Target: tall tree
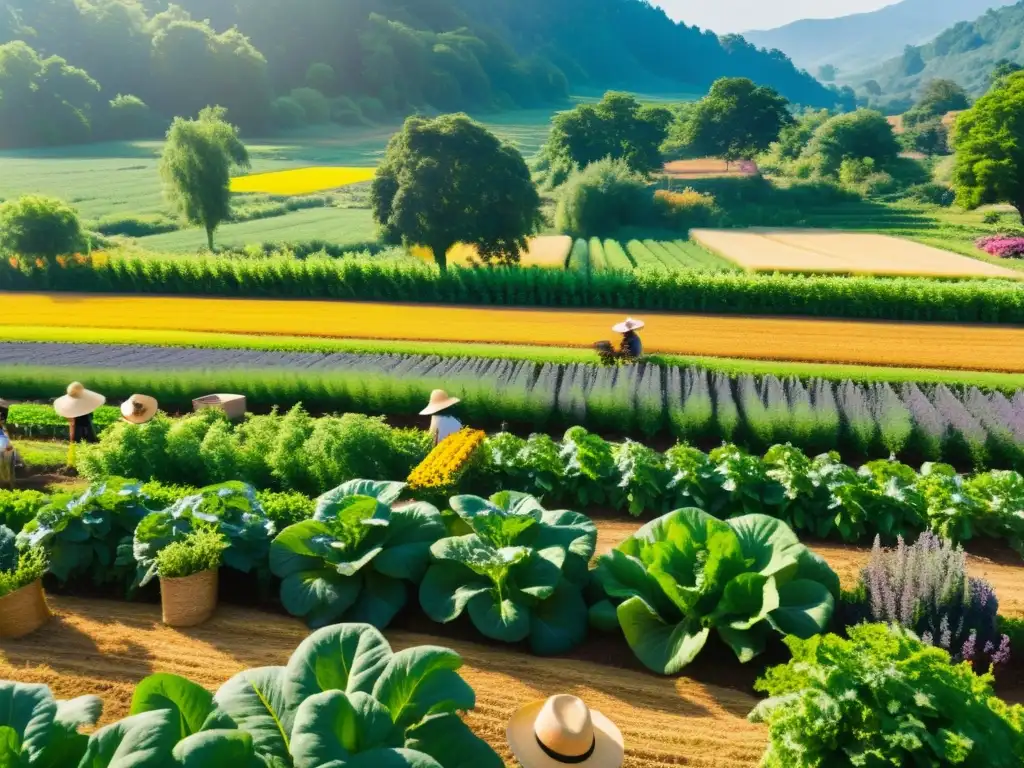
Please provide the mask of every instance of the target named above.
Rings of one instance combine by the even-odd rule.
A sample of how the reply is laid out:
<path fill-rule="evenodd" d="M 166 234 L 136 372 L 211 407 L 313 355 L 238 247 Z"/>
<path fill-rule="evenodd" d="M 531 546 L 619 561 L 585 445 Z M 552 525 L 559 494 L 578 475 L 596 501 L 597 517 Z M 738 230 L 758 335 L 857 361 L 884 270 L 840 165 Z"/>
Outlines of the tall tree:
<path fill-rule="evenodd" d="M 249 168 L 249 159 L 247 150 L 238 137 L 237 129 L 225 121 L 226 111 L 221 107 L 207 107 L 201 111 L 198 119 L 176 118 L 168 132 L 160 167 L 168 198 L 189 223 L 203 226 L 206 231 L 209 249 L 213 251 L 215 230 L 230 214 L 230 172 L 233 167 Z"/>
<path fill-rule="evenodd" d="M 987 94 L 979 99 L 972 108 L 959 115 L 953 135 L 956 158 L 953 181 L 958 203 L 969 209 L 990 203 L 1009 203 L 1015 207 L 1024 223 L 1024 72 L 1016 72 L 1005 77 Z"/>
<path fill-rule="evenodd" d="M 722 157 L 728 162 L 750 158 L 767 150 L 772 142 L 777 141 L 783 128 L 791 124 L 793 119 L 788 110 L 788 101 L 771 88 L 756 85 L 747 78 L 721 78 L 714 83 L 706 96 L 699 101 L 689 117 L 687 132 L 690 143 L 698 153 Z"/>
<path fill-rule="evenodd" d="M 485 263 L 517 264 L 527 238 L 540 225 L 540 198 L 521 153 L 463 114 L 435 118 L 409 117 L 400 132 L 392 136 L 372 186 L 371 199 L 373 214 L 388 242 L 429 246 L 440 269 L 446 269 L 446 253 L 455 243 L 472 243 Z"/>
<path fill-rule="evenodd" d="M 927 82 L 913 108 L 904 114 L 903 119 L 904 126 L 911 127 L 945 115 L 947 112 L 967 109 L 970 105 L 970 100 L 965 90 L 954 81 L 945 79 L 937 79 Z"/>

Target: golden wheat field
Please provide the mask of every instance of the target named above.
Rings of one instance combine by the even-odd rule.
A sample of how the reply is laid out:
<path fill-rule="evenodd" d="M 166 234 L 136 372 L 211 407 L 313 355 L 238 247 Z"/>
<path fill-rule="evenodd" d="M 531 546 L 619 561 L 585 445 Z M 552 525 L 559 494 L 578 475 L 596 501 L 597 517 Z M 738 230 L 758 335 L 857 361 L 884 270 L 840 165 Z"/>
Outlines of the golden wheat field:
<path fill-rule="evenodd" d="M 521 254 L 520 265 L 552 269 L 564 269 L 572 244 L 572 238 L 566 235 L 552 235 L 529 238 L 527 251 Z M 457 244 L 447 252 L 447 264 L 455 266 L 471 266 L 480 263 L 477 248 L 470 244 Z M 427 246 L 414 246 L 409 249 L 410 254 L 430 264 L 434 263 L 433 251 Z"/>
<path fill-rule="evenodd" d="M 282 171 L 254 174 L 236 177 L 231 180 L 231 191 L 238 193 L 258 193 L 285 196 L 309 194 L 338 188 L 371 180 L 374 176 L 376 169 L 365 167 L 309 167 Z"/>
<path fill-rule="evenodd" d="M 499 647 L 390 630 L 386 634 L 395 651 L 414 645 L 441 644 L 459 652 L 466 665 L 459 671 L 476 692 L 477 707 L 466 717 L 468 724 L 514 766 L 504 738 L 507 721 L 517 706 L 558 693 L 577 694 L 620 726 L 627 746 L 625 768 L 656 768 L 685 765 L 701 768 L 755 768 L 766 743 L 765 730 L 744 720 L 757 701 L 747 693 L 685 679 L 663 678 L 644 672 L 573 659 L 540 658 Z M 24 640 L 0 642 L 0 679 L 48 684 L 59 699 L 98 694 L 104 701 L 103 725 L 128 715 L 134 683 L 156 671 L 183 675 L 212 690 L 244 668 L 283 664 L 308 631 L 298 620 L 257 611 L 221 606 L 212 620 L 197 628 L 181 631 L 160 624 L 160 606 L 73 598 L 49 598 L 56 617 L 46 628 Z"/>
<path fill-rule="evenodd" d="M 757 174 L 757 165 L 751 161 L 740 161 L 731 163 L 727 166 L 724 160 L 717 158 L 698 159 L 671 161 L 665 164 L 662 171 L 664 175 L 674 179 L 693 179 L 732 176 L 748 176 Z"/>
<path fill-rule="evenodd" d="M 613 335 L 610 329 L 626 312 L 496 308 L 357 302 L 56 294 L 0 293 L 0 325 L 20 326 L 192 331 L 341 338 L 500 343 L 584 348 Z M 644 313 L 637 315 L 648 323 L 641 335 L 647 352 L 756 359 L 1015 372 L 1024 372 L 1024 327 L 883 322 Z"/>
<path fill-rule="evenodd" d="M 690 235 L 701 245 L 746 269 L 761 272 L 788 272 L 862 274 L 893 276 L 1024 278 L 1023 273 L 915 242 L 878 234 L 844 232 L 832 230 L 752 228 L 739 230 L 694 229 Z"/>

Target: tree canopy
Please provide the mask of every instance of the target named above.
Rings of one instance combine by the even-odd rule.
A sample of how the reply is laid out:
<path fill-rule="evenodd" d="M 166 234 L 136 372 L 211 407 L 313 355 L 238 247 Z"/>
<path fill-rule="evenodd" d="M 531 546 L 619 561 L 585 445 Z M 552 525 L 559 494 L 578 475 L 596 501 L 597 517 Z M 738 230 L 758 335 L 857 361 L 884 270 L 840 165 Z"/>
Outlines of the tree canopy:
<path fill-rule="evenodd" d="M 881 167 L 895 160 L 898 156 L 900 148 L 892 127 L 881 113 L 866 109 L 859 109 L 852 113 L 836 115 L 819 126 L 805 148 L 802 156 L 813 161 L 822 175 L 837 175 L 844 160 L 858 160 L 871 159 L 875 167 Z"/>
<path fill-rule="evenodd" d="M 203 226 L 206 231 L 210 250 L 214 248 L 214 232 L 221 223 L 229 217 L 231 204 L 230 177 L 232 167 L 248 168 L 249 164 L 248 152 L 238 137 L 238 129 L 226 122 L 226 111 L 220 107 L 208 107 L 201 111 L 198 119 L 176 118 L 168 132 L 160 165 L 168 199 L 189 223 Z"/>
<path fill-rule="evenodd" d="M 917 101 L 912 109 L 905 113 L 903 118 L 905 126 L 911 127 L 945 115 L 949 112 L 967 109 L 970 105 L 970 100 L 965 90 L 954 81 L 943 79 L 936 79 L 926 83 Z"/>
<path fill-rule="evenodd" d="M 436 263 L 445 270 L 447 252 L 457 243 L 472 244 L 485 263 L 516 264 L 529 236 L 540 223 L 540 198 L 527 166 L 519 152 L 462 113 L 432 119 L 408 117 L 401 131 L 392 137 L 372 185 L 371 198 L 372 211 L 386 241 L 431 247 Z"/>
<path fill-rule="evenodd" d="M 794 121 L 788 110 L 788 101 L 771 88 L 757 85 L 747 78 L 722 78 L 713 84 L 708 94 L 698 102 L 695 108 L 690 112 L 685 132 L 696 154 L 721 157 L 728 162 L 751 158 L 767 150 L 772 143 L 779 139 L 781 130 Z"/>
<path fill-rule="evenodd" d="M 26 258 L 50 258 L 74 253 L 81 247 L 83 234 L 77 213 L 63 201 L 48 197 L 31 195 L 4 203 L 0 208 L 0 250 Z"/>
<path fill-rule="evenodd" d="M 959 115 L 954 133 L 954 147 L 956 156 L 953 183 L 959 204 L 970 209 L 989 203 L 1008 203 L 1015 206 L 1024 223 L 1024 71 L 1007 75 L 989 93 L 979 99 L 972 108 Z"/>

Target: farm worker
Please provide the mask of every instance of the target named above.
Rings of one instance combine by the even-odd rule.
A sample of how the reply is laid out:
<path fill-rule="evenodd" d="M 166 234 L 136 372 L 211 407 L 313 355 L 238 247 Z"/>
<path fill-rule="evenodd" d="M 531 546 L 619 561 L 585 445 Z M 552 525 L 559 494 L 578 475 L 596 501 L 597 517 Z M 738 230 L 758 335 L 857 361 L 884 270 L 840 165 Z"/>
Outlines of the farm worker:
<path fill-rule="evenodd" d="M 54 410 L 69 421 L 70 443 L 68 461 L 69 466 L 74 464 L 74 450 L 75 444 L 80 442 L 93 443 L 99 442 L 93 426 L 92 414 L 107 401 L 105 396 L 86 389 L 80 382 L 73 382 L 67 387 L 66 395 L 57 399 L 54 404 Z"/>
<path fill-rule="evenodd" d="M 460 401 L 459 399 L 448 395 L 444 390 L 437 389 L 432 392 L 427 407 L 419 413 L 424 416 L 431 416 L 430 428 L 429 430 L 432 441 L 435 446 L 450 435 L 459 431 L 462 427 L 460 421 L 452 415 L 450 409 Z M 450 411 L 446 414 L 442 412 Z"/>
<path fill-rule="evenodd" d="M 120 408 L 123 419 L 128 422 L 133 424 L 140 425 L 144 424 L 151 420 L 156 414 L 158 410 L 158 403 L 156 399 L 149 396 L 138 394 L 133 394 L 130 398 L 123 403 Z"/>
<path fill-rule="evenodd" d="M 603 363 L 609 364 L 618 361 L 630 361 L 639 359 L 642 355 L 642 343 L 637 331 L 646 326 L 643 321 L 627 318 L 626 320 L 613 326 L 612 331 L 624 335 L 616 351 L 608 341 L 598 342 L 594 346 Z"/>
<path fill-rule="evenodd" d="M 567 765 L 583 766 L 583 768 L 620 768 L 624 761 L 624 744 L 622 735 L 617 726 L 601 713 L 591 709 L 579 698 L 569 695 L 556 695 L 544 700 L 536 701 L 519 709 L 512 717 L 507 728 L 507 739 L 512 753 L 523 768 L 563 768 Z"/>
<path fill-rule="evenodd" d="M 7 420 L 11 403 L 0 398 L 0 485 L 7 485 L 13 488 L 15 469 L 20 463 L 20 459 L 7 432 Z"/>

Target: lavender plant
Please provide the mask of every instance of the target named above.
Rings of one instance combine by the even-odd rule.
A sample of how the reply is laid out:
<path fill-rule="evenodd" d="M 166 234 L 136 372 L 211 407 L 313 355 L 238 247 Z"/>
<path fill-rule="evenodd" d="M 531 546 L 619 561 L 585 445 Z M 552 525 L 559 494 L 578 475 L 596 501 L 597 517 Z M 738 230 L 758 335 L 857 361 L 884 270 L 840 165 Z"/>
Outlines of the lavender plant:
<path fill-rule="evenodd" d="M 940 384 L 934 390 L 932 401 L 937 411 L 943 414 L 947 421 L 946 441 L 943 454 L 955 460 L 968 461 L 979 467 L 984 466 L 987 456 L 986 444 L 987 438 L 986 430 L 945 385 Z"/>
<path fill-rule="evenodd" d="M 901 387 L 900 396 L 911 415 L 915 427 L 909 442 L 918 454 L 929 460 L 937 460 L 941 457 L 943 441 L 946 429 L 945 421 L 928 398 L 915 383 L 906 383 Z"/>
<path fill-rule="evenodd" d="M 669 394 L 668 415 L 674 435 L 680 439 L 697 439 L 707 436 L 713 431 L 714 411 L 714 404 L 706 370 L 690 368 L 674 368 L 669 371 L 667 389 Z"/>
<path fill-rule="evenodd" d="M 913 431 L 913 419 L 910 412 L 888 383 L 876 383 L 871 386 L 869 398 L 873 415 L 879 426 L 880 438 L 884 448 L 894 455 L 904 450 Z"/>
<path fill-rule="evenodd" d="M 838 399 L 844 425 L 851 441 L 860 455 L 869 455 L 874 441 L 878 427 L 863 389 L 850 381 L 845 381 L 839 386 Z"/>
<path fill-rule="evenodd" d="M 913 545 L 907 545 L 901 536 L 895 549 L 883 549 L 877 536 L 867 568 L 862 572 L 860 584 L 863 596 L 859 615 L 854 611 L 855 617 L 866 621 L 898 624 L 912 630 L 927 644 L 943 648 L 950 653 L 954 661 L 968 661 L 979 667 L 1005 664 L 1010 658 L 1010 639 L 997 630 L 998 601 L 992 587 L 985 581 L 968 576 L 966 555 L 962 548 L 929 532 L 924 532 Z"/>
<path fill-rule="evenodd" d="M 733 397 L 731 379 L 726 375 L 714 372 L 711 376 L 711 386 L 714 397 L 715 415 L 719 432 L 725 441 L 732 440 L 740 422 L 739 410 Z"/>

